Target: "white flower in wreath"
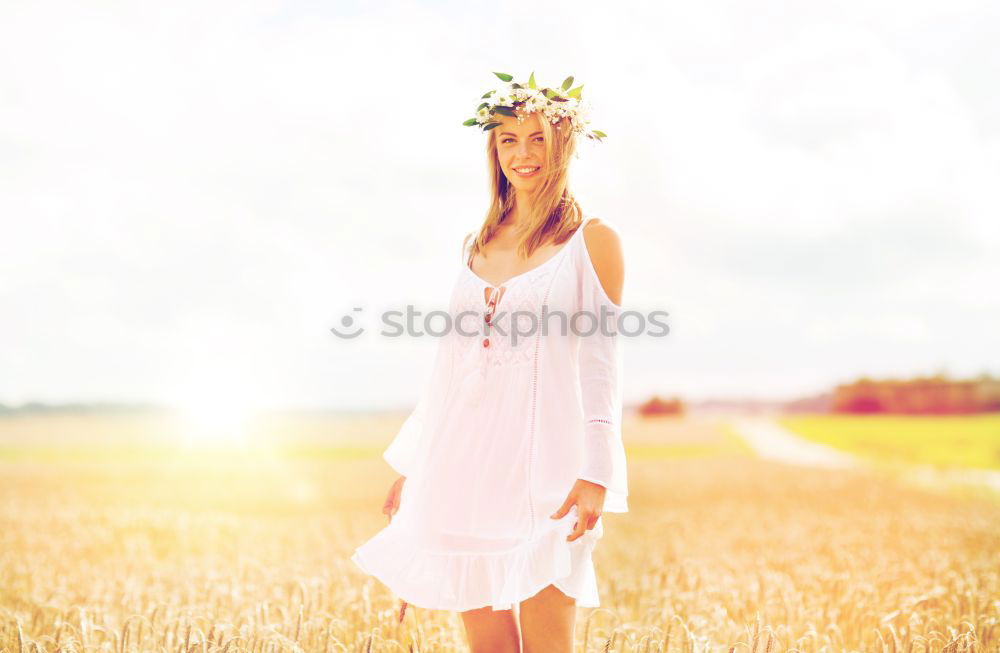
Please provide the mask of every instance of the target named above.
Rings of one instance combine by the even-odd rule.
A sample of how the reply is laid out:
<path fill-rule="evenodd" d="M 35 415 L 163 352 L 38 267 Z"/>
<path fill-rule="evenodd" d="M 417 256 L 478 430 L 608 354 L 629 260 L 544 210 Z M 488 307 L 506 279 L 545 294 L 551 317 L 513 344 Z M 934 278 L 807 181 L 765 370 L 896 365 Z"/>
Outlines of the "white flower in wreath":
<path fill-rule="evenodd" d="M 529 112 L 536 111 L 542 111 L 550 103 L 542 94 L 535 94 L 528 102 L 526 106 Z"/>

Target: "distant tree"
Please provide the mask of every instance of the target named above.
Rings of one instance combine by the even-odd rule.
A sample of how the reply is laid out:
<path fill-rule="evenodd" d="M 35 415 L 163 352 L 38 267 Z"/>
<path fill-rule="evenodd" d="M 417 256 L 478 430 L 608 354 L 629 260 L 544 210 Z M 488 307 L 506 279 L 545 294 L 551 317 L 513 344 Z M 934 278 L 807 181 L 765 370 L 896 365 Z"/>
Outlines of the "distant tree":
<path fill-rule="evenodd" d="M 685 411 L 685 406 L 683 401 L 679 398 L 663 399 L 656 395 L 652 397 L 638 406 L 638 412 L 641 416 L 664 415 L 682 415 Z"/>
<path fill-rule="evenodd" d="M 851 383 L 839 385 L 834 389 L 831 411 L 841 413 L 869 414 L 875 413 L 916 414 L 965 414 L 1000 410 L 1000 380 L 984 373 L 973 379 L 952 380 L 940 372 L 932 376 L 919 376 L 912 379 L 890 379 L 878 380 L 862 377 Z"/>

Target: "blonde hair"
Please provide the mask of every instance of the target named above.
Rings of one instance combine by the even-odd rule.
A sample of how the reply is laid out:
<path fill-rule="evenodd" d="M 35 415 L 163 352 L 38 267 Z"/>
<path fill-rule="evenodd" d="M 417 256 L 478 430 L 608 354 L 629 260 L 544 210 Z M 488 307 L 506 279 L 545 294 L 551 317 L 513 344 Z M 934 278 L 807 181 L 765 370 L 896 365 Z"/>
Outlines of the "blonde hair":
<path fill-rule="evenodd" d="M 540 246 L 549 240 L 558 245 L 570 237 L 583 221 L 583 209 L 568 188 L 568 168 L 576 149 L 576 140 L 571 130 L 568 118 L 561 118 L 556 129 L 554 124 L 540 115 L 539 121 L 543 135 L 546 160 L 542 177 L 533 195 L 533 200 L 523 226 L 516 232 L 521 235 L 516 252 L 523 258 L 528 258 Z M 466 265 L 471 265 L 472 260 L 492 238 L 514 206 L 514 189 L 507 179 L 499 162 L 497 144 L 499 127 L 489 131 L 486 149 L 491 198 L 485 219 L 477 234 L 470 232 L 463 241 L 463 255 L 467 250 Z M 475 235 L 470 247 L 469 238 Z"/>

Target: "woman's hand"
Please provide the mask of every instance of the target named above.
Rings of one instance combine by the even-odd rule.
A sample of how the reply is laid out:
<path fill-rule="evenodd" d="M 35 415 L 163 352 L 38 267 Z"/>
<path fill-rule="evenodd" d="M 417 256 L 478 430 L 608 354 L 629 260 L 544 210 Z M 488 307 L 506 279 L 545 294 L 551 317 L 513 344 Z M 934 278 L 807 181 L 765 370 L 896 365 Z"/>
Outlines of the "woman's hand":
<path fill-rule="evenodd" d="M 577 521 L 574 525 L 574 531 L 567 537 L 567 541 L 573 541 L 583 535 L 586 530 L 593 529 L 602 513 L 606 490 L 604 486 L 578 478 L 562 506 L 550 518 L 559 519 L 566 515 L 574 504 L 577 506 Z"/>
<path fill-rule="evenodd" d="M 381 511 L 388 516 L 390 523 L 393 516 L 398 510 L 400 505 L 400 501 L 403 484 L 406 480 L 406 476 L 400 476 L 393 484 L 389 491 Z"/>

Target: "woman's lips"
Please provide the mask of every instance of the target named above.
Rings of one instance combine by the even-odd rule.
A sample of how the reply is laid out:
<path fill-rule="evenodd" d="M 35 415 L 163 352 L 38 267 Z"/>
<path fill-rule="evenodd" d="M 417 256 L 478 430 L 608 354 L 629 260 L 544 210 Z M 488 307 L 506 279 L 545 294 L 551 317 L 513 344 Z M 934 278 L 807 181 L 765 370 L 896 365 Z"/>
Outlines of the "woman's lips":
<path fill-rule="evenodd" d="M 513 168 L 512 169 L 519 177 L 524 178 L 532 177 L 533 176 L 540 172 L 540 167 L 535 167 L 534 171 L 529 173 L 523 173 L 518 171 L 517 169 Z"/>

